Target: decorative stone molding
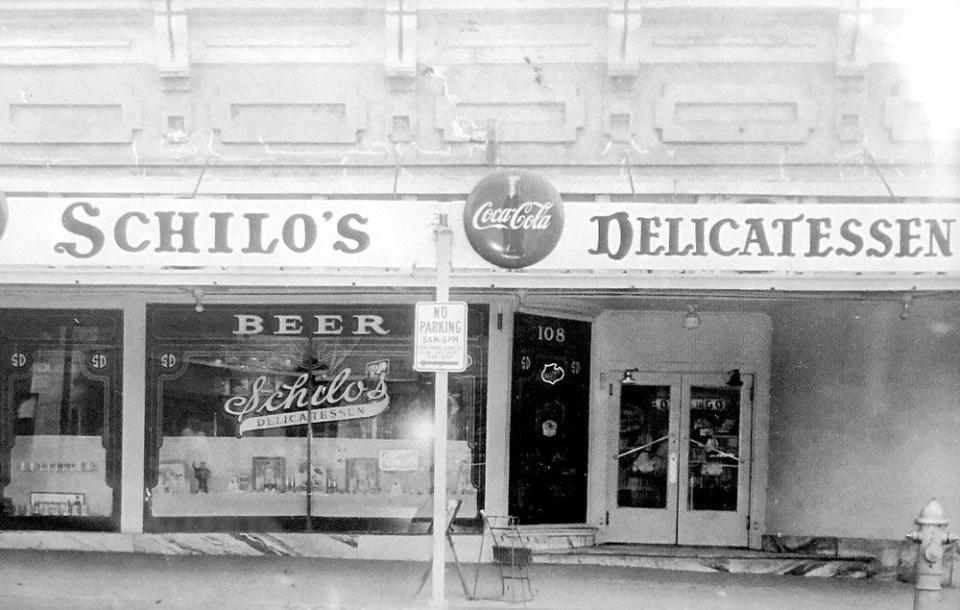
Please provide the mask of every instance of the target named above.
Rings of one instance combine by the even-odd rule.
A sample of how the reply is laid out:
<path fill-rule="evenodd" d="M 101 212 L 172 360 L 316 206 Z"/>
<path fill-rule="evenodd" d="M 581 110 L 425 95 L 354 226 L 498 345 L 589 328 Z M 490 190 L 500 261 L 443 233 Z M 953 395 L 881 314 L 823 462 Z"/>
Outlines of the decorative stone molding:
<path fill-rule="evenodd" d="M 772 205 L 795 204 L 806 203 L 815 204 L 817 201 L 804 201 L 802 197 L 796 196 L 785 196 L 779 195 L 775 196 L 765 195 L 720 195 L 711 194 L 707 195 L 697 195 L 696 200 L 698 204 L 712 205 L 731 204 L 767 204 Z"/>
<path fill-rule="evenodd" d="M 167 90 L 184 90 L 189 88 L 190 67 L 187 17 L 184 6 L 184 0 L 154 0 L 153 4 L 157 54 L 157 68 L 163 88 Z"/>
<path fill-rule="evenodd" d="M 55 65 L 138 63 L 138 51 L 142 49 L 133 38 L 124 36 L 85 38 L 77 36 L 63 39 L 37 36 L 21 36 L 6 34 L 0 42 L 0 65 L 18 66 L 29 65 L 44 66 Z"/>
<path fill-rule="evenodd" d="M 415 78 L 417 73 L 417 33 L 418 27 L 417 4 L 416 0 L 388 0 L 385 15 L 385 36 L 384 40 L 385 56 L 385 71 L 390 82 L 399 81 L 395 86 Z"/>
<path fill-rule="evenodd" d="M 860 2 L 855 10 L 842 11 L 839 16 L 837 25 L 836 68 L 836 98 L 834 116 L 834 124 L 840 141 L 846 143 L 862 142 L 864 136 L 864 120 L 863 115 L 866 110 L 866 78 L 869 65 L 868 42 L 872 35 L 873 17 L 872 7 L 869 2 Z"/>
<path fill-rule="evenodd" d="M 418 118 L 416 110 L 416 100 L 413 95 L 405 94 L 396 94 L 387 104 L 385 132 L 392 142 L 398 143 L 414 141 L 417 131 L 417 124 Z"/>
<path fill-rule="evenodd" d="M 635 3 L 632 7 L 629 0 L 611 0 L 608 22 L 607 73 L 609 78 L 624 79 L 632 79 L 638 74 L 640 61 L 640 41 L 639 32 L 642 22 L 641 12 Z"/>
<path fill-rule="evenodd" d="M 629 99 L 615 98 L 608 101 L 606 105 L 604 120 L 604 134 L 609 137 L 612 142 L 621 143 L 631 141 L 637 132 L 637 120 L 631 107 Z"/>

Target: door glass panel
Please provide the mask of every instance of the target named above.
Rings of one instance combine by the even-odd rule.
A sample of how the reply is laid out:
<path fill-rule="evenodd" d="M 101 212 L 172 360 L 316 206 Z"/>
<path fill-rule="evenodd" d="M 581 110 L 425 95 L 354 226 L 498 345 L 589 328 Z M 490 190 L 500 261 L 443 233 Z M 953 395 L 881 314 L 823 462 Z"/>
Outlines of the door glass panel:
<path fill-rule="evenodd" d="M 634 508 L 667 508 L 667 462 L 670 403 L 670 386 L 623 385 L 621 389 L 620 419 L 619 426 L 618 506 Z"/>
<path fill-rule="evenodd" d="M 740 465 L 739 454 L 740 396 L 739 388 L 710 387 L 692 386 L 690 395 L 689 468 L 688 510 L 737 511 L 738 481 Z"/>

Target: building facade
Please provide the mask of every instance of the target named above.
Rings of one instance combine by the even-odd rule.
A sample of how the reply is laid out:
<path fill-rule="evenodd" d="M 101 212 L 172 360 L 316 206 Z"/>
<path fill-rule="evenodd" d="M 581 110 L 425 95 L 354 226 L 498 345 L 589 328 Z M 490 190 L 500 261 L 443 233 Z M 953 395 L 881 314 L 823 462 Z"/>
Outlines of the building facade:
<path fill-rule="evenodd" d="M 432 494 L 431 377 L 413 366 L 414 304 L 431 300 L 443 276 L 454 300 L 468 302 L 467 367 L 450 376 L 446 493 L 463 501 L 457 524 L 475 545 L 479 510 L 516 514 L 525 524 L 586 529 L 595 541 L 868 551 L 895 564 L 899 538 L 931 496 L 960 519 L 960 291 L 960 170 L 957 134 L 936 122 L 902 52 L 913 19 L 904 2 L 640 2 L 585 0 L 471 4 L 454 0 L 330 1 L 6 2 L 0 15 L 0 188 L 5 194 L 2 238 L 0 482 L 0 545 L 197 550 L 206 539 L 248 553 L 251 539 L 285 552 L 385 558 L 425 556 Z"/>

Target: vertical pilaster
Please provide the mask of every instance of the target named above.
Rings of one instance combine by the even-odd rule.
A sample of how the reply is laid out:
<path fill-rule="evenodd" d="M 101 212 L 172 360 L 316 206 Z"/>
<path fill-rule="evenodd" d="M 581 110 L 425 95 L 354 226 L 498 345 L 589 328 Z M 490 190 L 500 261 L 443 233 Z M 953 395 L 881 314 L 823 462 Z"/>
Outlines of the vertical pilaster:
<path fill-rule="evenodd" d="M 488 387 L 487 391 L 486 442 L 485 509 L 492 514 L 507 514 L 508 509 L 510 413 L 512 345 L 514 308 L 511 300 L 492 301 L 489 329 Z"/>
<path fill-rule="evenodd" d="M 611 0 L 608 18 L 608 43 L 607 58 L 608 76 L 612 78 L 635 77 L 639 70 L 641 40 L 637 35 L 642 23 L 639 0 Z"/>
<path fill-rule="evenodd" d="M 840 12 L 837 29 L 836 70 L 836 89 L 834 123 L 840 141 L 844 143 L 861 143 L 864 137 L 864 113 L 866 109 L 866 83 L 868 64 L 868 43 L 873 23 L 872 3 L 867 0 L 857 3 L 857 9 Z"/>
<path fill-rule="evenodd" d="M 144 378 L 146 349 L 145 316 L 145 301 L 139 297 L 128 297 L 123 300 L 123 361 L 122 384 L 122 446 L 123 465 L 121 475 L 121 499 L 120 528 L 123 533 L 141 533 L 143 529 L 144 469 L 145 444 L 144 429 L 146 413 L 145 382 Z"/>
<path fill-rule="evenodd" d="M 385 107 L 385 131 L 393 143 L 409 142 L 415 139 L 417 114 L 416 98 L 418 13 L 417 12 L 417 0 L 388 0 L 385 16 L 385 29 L 384 33 L 385 49 L 384 68 L 387 81 L 387 101 Z"/>
<path fill-rule="evenodd" d="M 639 34 L 642 21 L 638 0 L 611 0 L 608 18 L 607 78 L 604 103 L 603 130 L 607 143 L 629 143 L 637 132 L 639 119 L 635 116 L 633 94 L 636 77 L 639 73 L 641 40 Z M 609 144 L 601 154 L 611 153 Z M 621 146 L 611 152 L 617 155 Z"/>
<path fill-rule="evenodd" d="M 194 128 L 190 100 L 190 63 L 189 54 L 188 23 L 184 0 L 154 0 L 153 4 L 157 54 L 156 59 L 156 66 L 161 84 L 163 103 L 162 103 L 160 132 L 169 144 L 182 144 L 186 142 Z"/>

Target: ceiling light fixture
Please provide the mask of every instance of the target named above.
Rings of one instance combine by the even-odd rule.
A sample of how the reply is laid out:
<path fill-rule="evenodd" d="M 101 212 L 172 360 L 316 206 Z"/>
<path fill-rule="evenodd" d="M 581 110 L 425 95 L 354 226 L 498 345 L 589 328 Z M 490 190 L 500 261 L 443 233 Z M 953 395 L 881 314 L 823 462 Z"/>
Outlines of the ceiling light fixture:
<path fill-rule="evenodd" d="M 742 387 L 743 385 L 740 369 L 734 369 L 728 372 L 729 378 L 725 385 L 731 387 Z"/>
<path fill-rule="evenodd" d="M 198 313 L 202 313 L 204 310 L 203 298 L 205 294 L 204 290 L 198 288 L 194 288 L 192 292 L 195 300 L 195 311 Z"/>
<path fill-rule="evenodd" d="M 696 304 L 689 304 L 687 307 L 687 311 L 684 317 L 682 327 L 688 330 L 694 330 L 700 327 L 701 323 L 701 320 L 698 313 Z"/>
<path fill-rule="evenodd" d="M 904 294 L 901 301 L 902 305 L 901 310 L 898 317 L 902 320 L 907 320 L 910 316 L 910 310 L 912 303 L 913 299 L 913 295 L 909 294 Z"/>

